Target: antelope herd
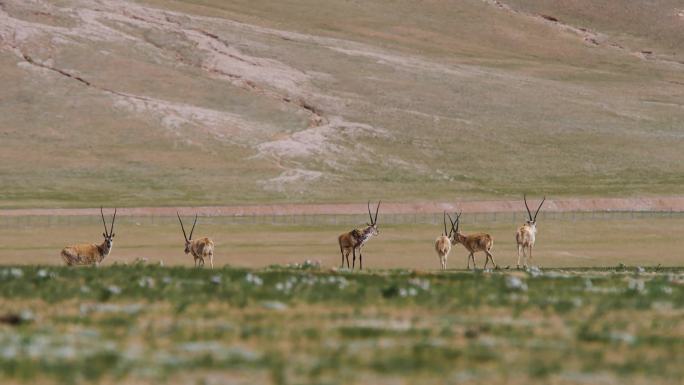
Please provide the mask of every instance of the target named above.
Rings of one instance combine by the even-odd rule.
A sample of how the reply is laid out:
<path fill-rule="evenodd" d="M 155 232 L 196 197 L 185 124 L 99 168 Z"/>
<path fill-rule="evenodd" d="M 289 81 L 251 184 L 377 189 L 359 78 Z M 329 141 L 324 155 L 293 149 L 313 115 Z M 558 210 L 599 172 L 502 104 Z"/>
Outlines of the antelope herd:
<path fill-rule="evenodd" d="M 492 256 L 493 238 L 489 233 L 479 233 L 465 234 L 460 231 L 460 219 L 463 212 L 455 213 L 455 219 L 448 213 L 444 211 L 443 216 L 444 231 L 435 241 L 435 250 L 439 258 L 441 270 L 447 270 L 447 258 L 453 246 L 460 244 L 468 251 L 466 269 L 470 269 L 470 262 L 476 269 L 475 253 L 482 251 L 485 255 L 485 270 L 490 260 L 495 270 L 498 266 Z M 338 240 L 341 256 L 341 269 L 345 266 L 353 270 L 355 266 L 357 250 L 359 257 L 359 269 L 363 268 L 362 248 L 372 237 L 380 235 L 377 222 L 381 201 L 377 205 L 373 216 L 369 201 L 367 205 L 369 220 L 365 227 L 357 228 L 339 235 Z M 101 206 L 101 215 L 104 227 L 104 241 L 100 244 L 77 244 L 65 247 L 61 252 L 61 256 L 65 264 L 69 266 L 86 265 L 98 266 L 111 252 L 113 244 L 114 232 L 114 225 L 117 210 L 115 208 L 110 227 L 108 231 L 103 209 Z M 535 244 L 537 230 L 536 219 L 546 198 L 542 199 L 533 216 L 527 203 L 526 194 L 523 198 L 528 218 L 523 225 L 518 228 L 515 235 L 517 245 L 518 257 L 516 267 L 520 268 L 521 257 L 525 268 L 532 262 L 532 250 Z M 210 238 L 204 237 L 193 240 L 194 230 L 199 216 L 196 215 L 188 238 L 180 213 L 176 212 L 178 217 L 185 242 L 184 252 L 193 256 L 195 267 L 203 267 L 207 258 L 213 269 L 214 243 Z M 352 263 L 350 268 L 349 257 L 352 253 Z M 447 229 L 447 217 L 451 228 Z"/>

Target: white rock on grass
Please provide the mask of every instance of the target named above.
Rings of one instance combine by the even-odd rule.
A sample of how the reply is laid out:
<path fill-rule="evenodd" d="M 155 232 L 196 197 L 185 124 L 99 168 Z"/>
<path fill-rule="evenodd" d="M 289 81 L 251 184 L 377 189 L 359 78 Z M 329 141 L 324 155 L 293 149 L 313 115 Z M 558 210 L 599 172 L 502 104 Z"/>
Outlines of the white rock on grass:
<path fill-rule="evenodd" d="M 527 271 L 532 277 L 537 277 L 542 275 L 542 273 L 538 266 L 530 266 Z"/>
<path fill-rule="evenodd" d="M 523 280 L 518 277 L 514 276 L 507 276 L 506 279 L 506 284 L 507 288 L 512 290 L 527 291 L 528 289 L 527 285 Z"/>
<path fill-rule="evenodd" d="M 110 285 L 107 289 L 110 293 L 114 295 L 118 295 L 121 294 L 122 290 L 121 288 L 115 285 Z"/>
<path fill-rule="evenodd" d="M 287 309 L 289 307 L 287 305 L 281 302 L 277 301 L 266 301 L 261 303 L 262 307 L 267 308 L 265 309 L 273 310 L 282 311 Z"/>
<path fill-rule="evenodd" d="M 249 273 L 248 272 L 244 279 L 249 283 L 250 283 L 256 286 L 260 286 L 263 285 L 263 279 L 260 277 L 256 275 Z"/>
<path fill-rule="evenodd" d="M 628 283 L 628 289 L 634 291 L 641 293 L 644 292 L 645 288 L 645 284 L 643 280 L 639 279 L 630 279 Z"/>

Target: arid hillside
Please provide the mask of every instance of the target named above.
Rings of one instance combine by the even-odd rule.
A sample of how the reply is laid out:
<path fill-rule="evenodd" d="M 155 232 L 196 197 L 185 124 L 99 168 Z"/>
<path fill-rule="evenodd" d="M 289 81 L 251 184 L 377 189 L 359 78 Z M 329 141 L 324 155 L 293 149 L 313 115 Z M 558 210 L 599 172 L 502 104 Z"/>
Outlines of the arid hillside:
<path fill-rule="evenodd" d="M 439 201 L 458 197 L 507 199 L 528 190 L 560 197 L 595 196 L 683 195 L 684 185 L 684 6 L 680 1 L 620 2 L 516 0 L 412 1 L 366 0 L 362 1 L 146 0 L 0 0 L 0 207 L 212 205 L 276 202 L 358 202 L 370 197 L 396 201 Z"/>

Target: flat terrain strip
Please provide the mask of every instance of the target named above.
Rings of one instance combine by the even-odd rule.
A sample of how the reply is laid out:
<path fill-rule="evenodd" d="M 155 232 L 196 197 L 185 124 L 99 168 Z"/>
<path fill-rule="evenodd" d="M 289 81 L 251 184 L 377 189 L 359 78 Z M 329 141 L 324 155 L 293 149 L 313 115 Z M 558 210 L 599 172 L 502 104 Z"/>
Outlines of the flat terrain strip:
<path fill-rule="evenodd" d="M 366 205 L 354 203 L 342 203 L 338 204 L 285 204 L 263 205 L 224 206 L 174 207 L 140 207 L 120 208 L 117 215 L 126 216 L 175 216 L 177 210 L 181 212 L 190 211 L 206 216 L 238 216 L 297 215 L 355 214 L 366 213 Z M 601 198 L 586 198 L 548 199 L 544 205 L 544 212 L 598 211 L 684 211 L 684 196 L 668 197 Z M 468 213 L 518 212 L 525 209 L 521 200 L 502 200 L 497 201 L 422 202 L 412 203 L 382 203 L 381 211 L 385 214 L 420 213 L 440 213 L 444 211 L 461 211 Z M 100 215 L 99 208 L 57 209 L 10 209 L 0 210 L 0 217 L 39 216 L 79 216 Z M 531 197 L 529 203 L 532 210 L 539 200 Z"/>

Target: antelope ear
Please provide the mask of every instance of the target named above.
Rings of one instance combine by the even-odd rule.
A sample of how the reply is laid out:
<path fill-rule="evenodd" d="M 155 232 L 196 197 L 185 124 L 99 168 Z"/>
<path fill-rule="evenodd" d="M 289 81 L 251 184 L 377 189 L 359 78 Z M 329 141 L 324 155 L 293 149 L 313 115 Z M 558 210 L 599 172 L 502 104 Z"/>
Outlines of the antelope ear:
<path fill-rule="evenodd" d="M 102 233 L 103 237 L 106 238 L 107 237 L 105 233 Z"/>
<path fill-rule="evenodd" d="M 111 238 L 114 238 L 115 237 L 115 233 L 112 233 L 111 236 Z"/>

